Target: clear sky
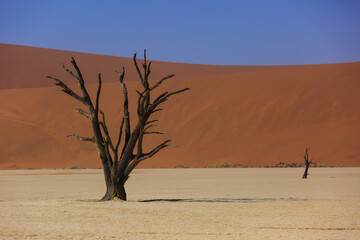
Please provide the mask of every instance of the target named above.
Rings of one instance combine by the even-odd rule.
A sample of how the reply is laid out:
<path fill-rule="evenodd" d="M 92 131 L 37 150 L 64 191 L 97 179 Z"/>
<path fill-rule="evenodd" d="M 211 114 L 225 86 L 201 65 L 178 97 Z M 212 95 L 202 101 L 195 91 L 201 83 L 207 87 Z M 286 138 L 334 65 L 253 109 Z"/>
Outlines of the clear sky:
<path fill-rule="evenodd" d="M 148 55 L 151 59 L 165 61 L 208 64 L 237 65 L 275 65 L 332 63 L 360 61 L 360 0 L 241 0 L 145 0 L 141 1 L 131 0 L 58 0 L 0 0 L 0 43 L 14 44 L 119 56 L 130 57 L 136 52 L 141 53 L 144 49 L 148 49 Z"/>

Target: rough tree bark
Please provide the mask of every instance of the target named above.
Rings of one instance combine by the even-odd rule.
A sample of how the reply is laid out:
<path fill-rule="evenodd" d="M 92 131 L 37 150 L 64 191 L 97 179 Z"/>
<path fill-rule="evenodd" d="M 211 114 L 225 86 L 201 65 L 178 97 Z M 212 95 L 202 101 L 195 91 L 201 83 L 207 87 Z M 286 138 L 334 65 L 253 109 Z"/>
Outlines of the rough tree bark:
<path fill-rule="evenodd" d="M 308 171 L 309 167 L 312 162 L 313 161 L 309 161 L 309 156 L 308 151 L 309 153 L 309 149 L 310 148 L 306 147 L 304 156 L 305 164 L 305 169 L 304 173 L 302 177 L 303 179 L 307 179 L 308 174 L 309 176 Z"/>
<path fill-rule="evenodd" d="M 164 92 L 152 100 L 151 93 L 165 81 L 173 77 L 175 75 L 169 75 L 163 78 L 151 87 L 149 84 L 149 79 L 151 62 L 147 62 L 145 49 L 144 54 L 144 61 L 142 64 L 143 71 L 141 71 L 136 59 L 136 54 L 134 54 L 133 59 L 134 64 L 143 88 L 142 91 L 137 91 L 138 95 L 137 106 L 137 116 L 138 118 L 136 126 L 131 130 L 130 123 L 130 117 L 128 103 L 128 94 L 126 86 L 124 82 L 125 72 L 124 67 L 121 73 L 117 72 L 124 97 L 124 109 L 123 116 L 118 137 L 115 142 L 111 139 L 106 122 L 105 113 L 99 109 L 99 103 L 102 83 L 101 74 L 98 75 L 98 87 L 95 102 L 93 102 L 85 86 L 85 82 L 81 72 L 73 56 L 71 62 L 77 74 L 75 74 L 63 64 L 63 68 L 76 80 L 83 95 L 81 96 L 77 94 L 62 81 L 56 78 L 49 76 L 46 77 L 55 80 L 56 85 L 60 87 L 62 91 L 85 105 L 87 111 L 77 107 L 74 109 L 80 114 L 86 117 L 91 121 L 93 137 L 84 137 L 74 134 L 67 135 L 72 136 L 80 140 L 95 143 L 103 168 L 106 186 L 106 192 L 101 200 L 111 200 L 115 198 L 123 200 L 127 199 L 125 188 L 125 184 L 134 168 L 141 162 L 153 156 L 163 148 L 174 145 L 170 144 L 171 140 L 167 140 L 155 147 L 149 152 L 144 153 L 142 147 L 144 136 L 148 134 L 164 134 L 149 129 L 156 126 L 157 120 L 148 120 L 153 113 L 162 110 L 158 107 L 172 96 L 183 92 L 190 89 L 186 88 L 172 92 Z M 121 152 L 119 148 L 122 144 Z M 122 139 L 124 141 L 121 145 Z"/>

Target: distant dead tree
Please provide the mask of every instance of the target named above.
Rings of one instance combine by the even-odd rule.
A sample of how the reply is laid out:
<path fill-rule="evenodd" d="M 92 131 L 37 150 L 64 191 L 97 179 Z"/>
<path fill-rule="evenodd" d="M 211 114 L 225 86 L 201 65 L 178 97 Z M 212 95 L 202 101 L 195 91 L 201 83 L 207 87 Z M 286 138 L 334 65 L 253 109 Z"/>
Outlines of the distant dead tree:
<path fill-rule="evenodd" d="M 128 92 L 124 82 L 125 72 L 125 68 L 121 73 L 117 72 L 124 97 L 124 104 L 123 115 L 118 137 L 115 142 L 111 139 L 105 119 L 105 113 L 101 110 L 99 105 L 102 82 L 101 73 L 98 74 L 98 86 L 95 101 L 93 102 L 85 86 L 85 82 L 81 72 L 74 58 L 71 58 L 71 62 L 77 74 L 75 74 L 63 64 L 63 68 L 76 80 L 82 92 L 82 96 L 77 94 L 62 81 L 56 78 L 49 76 L 46 77 L 55 80 L 56 85 L 60 87 L 62 91 L 85 105 L 87 111 L 77 107 L 74 109 L 80 114 L 86 117 L 91 121 L 93 136 L 89 137 L 83 137 L 75 134 L 67 135 L 77 138 L 78 140 L 91 142 L 95 144 L 102 164 L 106 186 L 106 192 L 101 200 L 111 200 L 115 198 L 123 200 L 127 199 L 125 188 L 124 186 L 134 168 L 141 162 L 153 156 L 163 148 L 174 145 L 170 144 L 171 139 L 165 141 L 148 152 L 143 152 L 143 144 L 144 136 L 150 134 L 164 134 L 162 133 L 149 130 L 156 126 L 157 120 L 149 120 L 153 113 L 162 110 L 159 106 L 166 101 L 172 96 L 183 92 L 190 89 L 186 88 L 172 92 L 165 92 L 161 94 L 154 99 L 151 98 L 151 93 L 165 81 L 173 77 L 175 75 L 168 75 L 157 82 L 151 87 L 149 81 L 151 62 L 147 62 L 145 49 L 144 54 L 143 71 L 140 70 L 136 58 L 136 52 L 132 58 L 143 88 L 142 91 L 137 91 L 138 95 L 137 106 L 137 125 L 131 130 L 130 123 L 130 117 L 128 105 Z M 123 138 L 123 131 L 126 133 Z M 121 139 L 125 141 L 121 144 Z M 120 152 L 120 143 L 122 148 Z"/>
<path fill-rule="evenodd" d="M 312 162 L 313 161 L 309 161 L 309 147 L 306 147 L 304 156 L 305 164 L 305 169 L 304 173 L 302 177 L 304 179 L 306 179 L 309 174 L 308 175 L 308 170 L 310 165 Z"/>

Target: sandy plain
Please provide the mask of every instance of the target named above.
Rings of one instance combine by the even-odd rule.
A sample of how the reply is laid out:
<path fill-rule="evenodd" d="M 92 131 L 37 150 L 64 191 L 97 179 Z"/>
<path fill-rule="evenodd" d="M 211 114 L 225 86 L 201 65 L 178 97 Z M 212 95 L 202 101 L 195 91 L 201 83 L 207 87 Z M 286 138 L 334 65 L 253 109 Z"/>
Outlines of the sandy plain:
<path fill-rule="evenodd" d="M 276 169 L 250 168 L 246 169 L 140 169 L 135 171 L 126 185 L 129 202 L 116 201 L 102 202 L 97 201 L 105 191 L 102 170 L 0 170 L 0 239 L 302 239 L 347 240 L 360 238 L 360 168 L 338 168 L 310 169 L 309 179 L 305 180 L 301 179 L 303 169 Z"/>

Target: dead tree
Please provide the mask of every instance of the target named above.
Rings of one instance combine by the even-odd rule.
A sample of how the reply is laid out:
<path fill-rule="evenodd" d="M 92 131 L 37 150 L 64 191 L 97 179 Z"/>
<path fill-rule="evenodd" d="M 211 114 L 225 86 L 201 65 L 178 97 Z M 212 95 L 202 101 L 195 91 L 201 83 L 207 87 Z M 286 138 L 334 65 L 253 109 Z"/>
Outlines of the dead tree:
<path fill-rule="evenodd" d="M 309 147 L 306 147 L 304 156 L 305 164 L 305 169 L 304 173 L 302 177 L 303 179 L 307 179 L 308 174 L 309 176 L 308 171 L 309 167 L 312 162 L 313 161 L 309 161 L 309 156 L 308 151 L 309 153 Z"/>
<path fill-rule="evenodd" d="M 144 61 L 142 65 L 143 70 L 140 69 L 136 59 L 136 54 L 134 54 L 133 59 L 134 64 L 143 88 L 142 91 L 137 91 L 138 95 L 137 104 L 137 123 L 135 127 L 131 129 L 130 124 L 130 117 L 128 103 L 128 92 L 124 82 L 125 72 L 124 67 L 121 73 L 117 72 L 124 97 L 124 103 L 123 114 L 118 137 L 115 142 L 111 139 L 104 112 L 100 110 L 99 103 L 102 83 L 101 74 L 98 74 L 98 86 L 95 101 L 92 100 L 85 86 L 85 82 L 81 72 L 73 56 L 71 62 L 76 72 L 75 73 L 69 69 L 63 64 L 63 68 L 75 79 L 80 88 L 82 95 L 77 94 L 62 81 L 56 78 L 49 76 L 46 77 L 55 80 L 56 85 L 60 87 L 62 91 L 82 103 L 86 107 L 87 111 L 76 107 L 76 111 L 87 118 L 91 121 L 93 136 L 89 137 L 83 137 L 75 134 L 67 135 L 77 138 L 78 140 L 91 142 L 95 144 L 102 164 L 106 186 L 106 192 L 101 200 L 111 200 L 115 198 L 126 200 L 127 198 L 124 186 L 134 168 L 141 162 L 153 156 L 163 148 L 174 145 L 170 144 L 171 139 L 165 141 L 148 152 L 143 152 L 143 141 L 145 136 L 149 134 L 163 134 L 156 131 L 151 131 L 151 128 L 155 127 L 158 120 L 149 120 L 153 113 L 162 110 L 159 106 L 166 101 L 172 96 L 183 92 L 190 89 L 186 88 L 172 92 L 164 92 L 152 100 L 151 93 L 165 81 L 173 77 L 175 75 L 168 75 L 157 82 L 151 87 L 149 81 L 151 62 L 147 62 L 145 49 L 144 54 Z M 120 144 L 123 148 L 120 150 Z"/>

